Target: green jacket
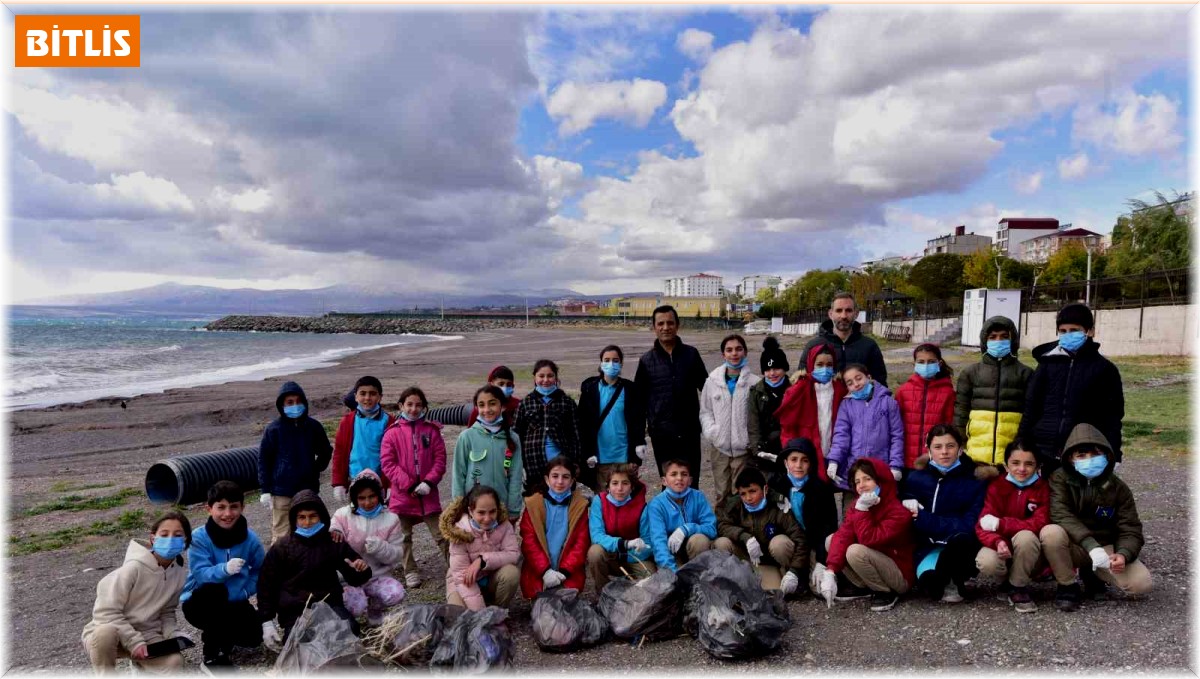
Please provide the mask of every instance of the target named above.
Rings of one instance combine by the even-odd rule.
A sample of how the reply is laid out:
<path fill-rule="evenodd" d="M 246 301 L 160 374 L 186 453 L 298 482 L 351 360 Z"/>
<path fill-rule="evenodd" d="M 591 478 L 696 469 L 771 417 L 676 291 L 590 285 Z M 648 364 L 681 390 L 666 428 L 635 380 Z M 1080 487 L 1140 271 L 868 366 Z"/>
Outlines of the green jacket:
<path fill-rule="evenodd" d="M 751 387 L 749 397 L 748 438 L 748 448 L 752 454 L 760 450 L 778 454 L 783 444 L 780 440 L 781 425 L 775 417 L 775 411 L 781 403 L 785 392 L 792 383 L 785 377 L 785 382 L 776 389 L 771 389 L 764 378 Z"/>
<path fill-rule="evenodd" d="M 520 446 L 515 434 L 506 437 L 504 430 L 494 433 L 488 432 L 478 420 L 474 425 L 463 430 L 456 441 L 451 473 L 452 481 L 452 499 L 465 496 L 477 483 L 489 486 L 497 491 L 511 516 L 519 516 L 524 506 L 523 489 L 524 476 Z M 506 466 L 506 451 L 511 451 L 511 458 Z"/>
<path fill-rule="evenodd" d="M 996 316 L 985 320 L 980 333 L 981 361 L 964 368 L 957 378 L 954 425 L 968 437 L 967 454 L 978 462 L 989 464 L 1003 461 L 1003 452 L 1008 443 L 1017 435 L 1025 403 L 1027 387 L 1034 370 L 1021 363 L 1016 356 L 1020 348 L 1019 334 L 1012 320 L 1002 316 Z M 1011 354 L 998 360 L 987 353 L 986 342 L 988 331 L 998 326 L 1008 329 L 1011 339 Z"/>
<path fill-rule="evenodd" d="M 1144 537 L 1133 494 L 1127 485 L 1113 473 L 1114 462 L 1110 446 L 1104 436 L 1092 425 L 1081 423 L 1073 429 L 1064 449 L 1063 466 L 1050 475 L 1051 499 L 1050 518 L 1052 523 L 1060 525 L 1067 533 L 1072 541 L 1088 551 L 1109 544 L 1129 562 L 1136 560 L 1144 543 Z M 1109 460 L 1108 466 L 1098 477 L 1088 480 L 1077 472 L 1068 458 L 1071 450 L 1085 444 L 1100 448 L 1107 453 Z"/>
<path fill-rule="evenodd" d="M 718 523 L 718 535 L 744 547 L 746 541 L 752 537 L 757 539 L 763 551 L 762 564 L 775 565 L 795 573 L 802 583 L 806 582 L 809 556 L 809 550 L 804 533 L 795 520 L 791 512 L 779 509 L 786 499 L 772 491 L 767 491 L 767 506 L 761 511 L 753 513 L 747 511 L 740 497 L 735 495 L 727 498 L 717 513 Z M 786 564 L 777 564 L 769 552 L 770 537 L 783 535 L 791 539 L 795 546 L 791 562 Z"/>

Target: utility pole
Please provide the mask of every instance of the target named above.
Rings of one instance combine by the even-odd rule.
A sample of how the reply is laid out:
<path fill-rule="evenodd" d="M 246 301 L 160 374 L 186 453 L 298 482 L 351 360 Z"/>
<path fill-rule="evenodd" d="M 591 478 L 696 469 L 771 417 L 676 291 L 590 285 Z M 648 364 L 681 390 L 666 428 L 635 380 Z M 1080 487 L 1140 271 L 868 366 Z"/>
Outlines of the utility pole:
<path fill-rule="evenodd" d="M 526 326 L 529 327 L 529 311 L 528 298 L 526 295 L 525 300 L 525 316 Z"/>
<path fill-rule="evenodd" d="M 996 289 L 1001 289 L 1001 274 L 1002 270 L 999 255 L 995 255 L 994 260 L 996 265 L 997 271 L 997 278 Z"/>
<path fill-rule="evenodd" d="M 1085 247 L 1087 254 L 1087 262 L 1085 286 L 1085 304 L 1090 308 L 1091 269 L 1092 263 L 1092 248 L 1090 245 Z"/>
<path fill-rule="evenodd" d="M 440 306 L 440 312 L 441 320 L 444 320 L 444 295 L 442 295 L 440 299 L 441 299 Z"/>

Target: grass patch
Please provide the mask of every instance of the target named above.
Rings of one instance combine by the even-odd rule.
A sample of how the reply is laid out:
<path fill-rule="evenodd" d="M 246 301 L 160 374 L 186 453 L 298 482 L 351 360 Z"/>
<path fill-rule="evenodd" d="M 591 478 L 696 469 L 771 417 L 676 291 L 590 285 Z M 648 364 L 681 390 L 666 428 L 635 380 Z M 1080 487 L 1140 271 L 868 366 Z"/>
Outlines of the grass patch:
<path fill-rule="evenodd" d="M 73 512 L 110 509 L 123 505 L 128 498 L 140 495 L 142 491 L 138 488 L 130 487 L 110 495 L 88 497 L 77 495 L 68 495 L 51 502 L 34 506 L 23 513 L 27 516 L 34 516 L 56 511 L 64 511 Z"/>
<path fill-rule="evenodd" d="M 1120 371 L 1123 384 L 1127 386 L 1156 378 L 1169 377 L 1191 373 L 1191 362 L 1189 358 L 1177 356 L 1124 356 L 1110 358 Z"/>
<path fill-rule="evenodd" d="M 322 425 L 327 436 L 330 440 L 332 442 L 335 437 L 340 421 L 340 417 L 339 419 L 322 421 Z"/>
<path fill-rule="evenodd" d="M 148 522 L 143 509 L 124 511 L 116 520 L 98 521 L 86 526 L 80 526 L 24 536 L 9 536 L 9 556 L 19 556 L 67 547 L 86 537 L 116 535 L 136 530 L 148 531 Z"/>
<path fill-rule="evenodd" d="M 113 483 L 89 483 L 79 484 L 75 482 L 65 481 L 57 481 L 49 487 L 50 492 L 69 492 L 105 488 L 111 487 Z"/>

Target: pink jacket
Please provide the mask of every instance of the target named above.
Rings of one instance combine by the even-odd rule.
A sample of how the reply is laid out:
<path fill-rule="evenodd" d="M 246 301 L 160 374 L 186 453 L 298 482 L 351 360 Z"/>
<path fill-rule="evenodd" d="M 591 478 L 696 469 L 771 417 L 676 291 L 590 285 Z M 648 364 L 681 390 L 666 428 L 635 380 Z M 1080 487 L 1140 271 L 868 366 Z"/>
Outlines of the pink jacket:
<path fill-rule="evenodd" d="M 392 569 L 400 563 L 403 557 L 403 535 L 399 518 L 394 514 L 386 510 L 382 511 L 374 518 L 368 518 L 354 512 L 354 505 L 347 505 L 338 509 L 332 517 L 330 531 L 340 531 L 345 537 L 346 541 L 368 564 L 371 568 L 373 578 L 388 575 Z M 372 536 L 378 538 L 380 542 L 373 553 L 366 546 L 367 538 Z"/>
<path fill-rule="evenodd" d="M 437 486 L 446 472 L 447 460 L 446 448 L 441 433 L 441 423 L 425 421 L 411 422 L 398 417 L 394 424 L 388 427 L 384 435 L 381 446 L 381 468 L 390 483 L 389 509 L 395 514 L 410 517 L 421 517 L 440 513 L 442 509 Z M 425 496 L 414 495 L 411 490 L 424 481 L 432 490 Z"/>
<path fill-rule="evenodd" d="M 441 514 L 440 525 L 443 534 L 449 542 L 449 567 L 446 580 L 447 594 L 456 593 L 462 598 L 467 608 L 474 611 L 483 610 L 486 606 L 479 584 L 464 585 L 461 580 L 463 572 L 481 555 L 486 563 L 485 575 L 492 575 L 504 565 L 516 565 L 521 555 L 519 540 L 502 505 L 499 510 L 496 528 L 488 532 L 472 528 L 463 498 L 458 498 Z"/>

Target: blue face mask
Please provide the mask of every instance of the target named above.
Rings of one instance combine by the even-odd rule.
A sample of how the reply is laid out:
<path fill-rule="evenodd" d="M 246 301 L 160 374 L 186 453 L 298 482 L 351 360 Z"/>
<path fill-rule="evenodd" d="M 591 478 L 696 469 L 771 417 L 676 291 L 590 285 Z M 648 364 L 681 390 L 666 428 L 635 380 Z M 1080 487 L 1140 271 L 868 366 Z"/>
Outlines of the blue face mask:
<path fill-rule="evenodd" d="M 955 459 L 954 463 L 948 466 L 943 467 L 943 466 L 936 463 L 930 457 L 929 464 L 940 471 L 944 474 L 949 472 L 957 467 L 961 464 L 961 457 Z"/>
<path fill-rule="evenodd" d="M 611 362 L 602 362 L 600 365 L 601 372 L 606 376 L 612 378 L 618 376 L 621 370 L 621 363 L 617 361 Z"/>
<path fill-rule="evenodd" d="M 160 536 L 154 538 L 152 551 L 164 560 L 173 560 L 183 552 L 185 547 L 185 537 L 164 537 Z"/>
<path fill-rule="evenodd" d="M 1025 488 L 1035 483 L 1040 477 L 1040 473 L 1034 472 L 1026 481 L 1022 482 L 1018 481 L 1011 473 L 1007 474 L 1006 479 L 1011 483 L 1019 488 Z"/>
<path fill-rule="evenodd" d="M 804 487 L 809 479 L 809 475 L 806 474 L 805 476 L 797 478 L 789 473 L 787 477 L 791 483 L 793 489 L 800 489 Z"/>
<path fill-rule="evenodd" d="M 668 487 L 664 487 L 663 492 L 667 494 L 671 498 L 676 500 L 683 499 L 687 494 L 691 487 L 683 489 L 683 491 L 679 492 L 674 491 Z"/>
<path fill-rule="evenodd" d="M 868 382 L 865 386 L 858 391 L 850 394 L 851 398 L 858 400 L 866 400 L 871 397 L 873 390 L 874 382 Z"/>
<path fill-rule="evenodd" d="M 774 381 L 769 378 L 764 378 L 764 380 L 768 386 L 772 388 L 776 388 L 782 385 L 786 380 L 786 376 L 784 376 Z"/>
<path fill-rule="evenodd" d="M 359 414 L 368 417 L 372 417 L 380 411 L 381 407 L 378 403 L 374 408 L 370 409 L 365 409 L 360 405 L 356 406 L 356 409 Z"/>
<path fill-rule="evenodd" d="M 357 513 L 362 516 L 368 518 L 374 518 L 380 514 L 383 509 L 383 504 L 379 502 L 374 509 L 370 511 L 366 511 L 360 508 L 356 509 Z"/>
<path fill-rule="evenodd" d="M 1074 461 L 1075 470 L 1088 479 L 1093 479 L 1099 476 L 1105 470 L 1108 465 L 1108 459 L 1106 454 L 1101 454 L 1089 458 Z"/>
<path fill-rule="evenodd" d="M 323 522 L 318 522 L 312 526 L 305 528 L 298 527 L 294 530 L 296 534 L 307 538 L 315 535 L 326 527 Z"/>
<path fill-rule="evenodd" d="M 543 396 L 548 396 L 554 393 L 558 389 L 557 385 L 552 385 L 548 387 L 539 386 L 535 386 L 536 391 Z"/>
<path fill-rule="evenodd" d="M 632 495 L 627 496 L 624 500 L 619 501 L 610 493 L 606 494 L 606 495 L 609 502 L 615 506 L 620 507 L 625 505 L 632 499 Z"/>
<path fill-rule="evenodd" d="M 988 340 L 986 343 L 986 349 L 988 354 L 997 359 L 1003 358 L 1011 353 L 1011 340 Z"/>
<path fill-rule="evenodd" d="M 914 373 L 927 380 L 933 379 L 940 371 L 941 367 L 939 363 L 925 364 L 916 363 L 914 366 Z"/>
<path fill-rule="evenodd" d="M 480 531 L 486 532 L 491 530 L 495 528 L 497 524 L 496 520 L 492 522 L 489 525 L 483 526 L 477 522 L 472 518 L 469 518 L 469 522 L 473 529 Z"/>
<path fill-rule="evenodd" d="M 557 502 L 562 502 L 571 495 L 571 490 L 569 487 L 568 489 L 560 493 L 548 489 L 548 495 L 552 498 Z"/>
<path fill-rule="evenodd" d="M 1058 339 L 1058 343 L 1060 347 L 1067 351 L 1073 352 L 1081 348 L 1086 341 L 1087 337 L 1083 331 L 1072 331 L 1059 335 Z"/>
<path fill-rule="evenodd" d="M 816 368 L 811 373 L 814 380 L 822 384 L 828 383 L 833 377 L 835 373 L 834 369 L 831 367 L 822 367 Z"/>
<path fill-rule="evenodd" d="M 283 408 L 283 412 L 287 417 L 295 419 L 301 417 L 306 412 L 306 406 L 303 404 L 295 404 L 297 405 L 285 406 Z"/>
<path fill-rule="evenodd" d="M 725 368 L 732 370 L 740 370 L 746 366 L 747 362 L 747 357 L 743 355 L 743 357 L 737 364 L 731 363 L 727 360 L 724 362 Z"/>
<path fill-rule="evenodd" d="M 751 505 L 744 502 L 743 501 L 743 505 L 748 512 L 755 513 L 761 511 L 765 508 L 767 502 L 767 498 L 765 494 L 757 505 Z"/>
<path fill-rule="evenodd" d="M 413 422 L 423 420 L 425 416 L 425 412 L 423 410 L 416 416 L 411 416 L 404 412 L 400 412 L 400 417 L 406 421 Z"/>

